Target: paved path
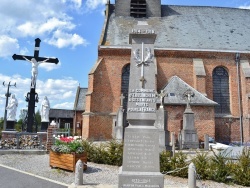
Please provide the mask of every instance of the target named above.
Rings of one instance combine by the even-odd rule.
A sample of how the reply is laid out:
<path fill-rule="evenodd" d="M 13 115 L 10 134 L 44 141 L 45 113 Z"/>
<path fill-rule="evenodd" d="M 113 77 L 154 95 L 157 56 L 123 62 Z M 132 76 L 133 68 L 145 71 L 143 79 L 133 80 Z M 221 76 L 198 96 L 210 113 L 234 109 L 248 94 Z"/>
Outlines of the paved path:
<path fill-rule="evenodd" d="M 68 185 L 58 182 L 50 180 L 49 179 L 30 174 L 26 172 L 20 171 L 13 168 L 8 167 L 4 165 L 0 165 L 0 187 L 3 188 L 49 188 L 64 188 L 68 187 Z"/>

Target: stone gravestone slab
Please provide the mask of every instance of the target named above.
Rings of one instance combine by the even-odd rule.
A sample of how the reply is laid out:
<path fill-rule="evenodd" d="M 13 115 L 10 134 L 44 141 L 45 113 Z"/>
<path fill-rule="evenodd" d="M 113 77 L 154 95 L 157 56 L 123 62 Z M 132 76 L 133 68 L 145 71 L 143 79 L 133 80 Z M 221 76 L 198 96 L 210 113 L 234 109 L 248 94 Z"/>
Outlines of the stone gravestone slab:
<path fill-rule="evenodd" d="M 123 118 L 124 116 L 123 101 L 125 97 L 124 98 L 123 93 L 120 98 L 121 98 L 121 104 L 118 110 L 116 118 L 116 123 L 114 129 L 114 136 L 113 134 L 114 139 L 116 139 L 118 141 L 122 141 L 123 139 L 123 128 L 124 130 L 123 126 L 124 128 L 123 122 L 124 122 Z"/>
<path fill-rule="evenodd" d="M 127 118 L 129 125 L 125 130 L 124 142 L 123 163 L 119 173 L 119 188 L 125 188 L 138 187 L 145 188 L 147 187 L 164 188 L 164 180 L 163 176 L 160 172 L 159 157 L 159 131 L 154 125 L 156 117 L 156 103 L 155 76 L 154 51 L 154 43 L 156 36 L 153 30 L 144 22 L 140 22 L 135 28 L 130 35 L 130 44 L 132 44 L 130 79 L 127 114 Z"/>

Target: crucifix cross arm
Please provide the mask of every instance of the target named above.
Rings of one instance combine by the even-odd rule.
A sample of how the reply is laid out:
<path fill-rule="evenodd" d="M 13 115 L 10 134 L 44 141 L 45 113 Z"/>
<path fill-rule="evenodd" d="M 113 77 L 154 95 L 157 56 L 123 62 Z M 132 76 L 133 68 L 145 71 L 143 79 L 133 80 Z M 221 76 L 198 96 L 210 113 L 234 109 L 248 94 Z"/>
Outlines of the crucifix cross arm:
<path fill-rule="evenodd" d="M 22 60 L 31 61 L 32 58 L 35 58 L 37 62 L 42 62 L 51 63 L 58 64 L 59 61 L 58 58 L 52 58 L 38 57 L 36 58 L 32 56 L 24 56 L 15 54 L 11 57 L 15 60 Z"/>

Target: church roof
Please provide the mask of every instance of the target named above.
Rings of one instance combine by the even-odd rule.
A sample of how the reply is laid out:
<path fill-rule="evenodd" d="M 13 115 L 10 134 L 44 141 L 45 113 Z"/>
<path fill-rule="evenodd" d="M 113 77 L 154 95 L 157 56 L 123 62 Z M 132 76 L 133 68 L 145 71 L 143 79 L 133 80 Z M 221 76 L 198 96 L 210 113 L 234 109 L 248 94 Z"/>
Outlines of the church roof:
<path fill-rule="evenodd" d="M 73 110 L 61 109 L 55 109 L 51 108 L 49 112 L 49 117 L 52 118 L 73 118 L 74 116 L 74 112 Z"/>
<path fill-rule="evenodd" d="M 85 106 L 86 94 L 88 89 L 86 88 L 80 88 L 79 85 L 77 89 L 76 96 L 74 106 L 74 110 L 79 111 L 83 111 L 85 110 Z"/>
<path fill-rule="evenodd" d="M 215 51 L 249 52 L 250 50 L 250 42 L 249 38 L 250 28 L 250 10 L 234 8 L 206 7 L 194 6 L 174 6 L 162 5 L 162 17 L 139 18 L 115 16 L 114 5 L 110 5 L 110 15 L 105 26 L 103 35 L 104 37 L 102 43 L 104 46 L 111 47 L 118 47 L 126 48 L 130 47 L 129 42 L 129 34 L 138 21 L 147 21 L 155 31 L 157 35 L 155 45 L 155 49 L 183 49 Z"/>
<path fill-rule="evenodd" d="M 169 83 L 162 89 L 165 90 L 168 95 L 168 96 L 164 98 L 164 104 L 178 105 L 183 105 L 187 104 L 187 100 L 186 99 L 183 95 L 185 92 L 189 90 L 195 94 L 193 95 L 195 96 L 191 97 L 191 101 L 190 104 L 193 105 L 205 105 L 212 106 L 217 105 L 217 103 L 209 99 L 205 96 L 189 85 L 180 78 L 177 76 L 173 76 L 169 81 Z"/>

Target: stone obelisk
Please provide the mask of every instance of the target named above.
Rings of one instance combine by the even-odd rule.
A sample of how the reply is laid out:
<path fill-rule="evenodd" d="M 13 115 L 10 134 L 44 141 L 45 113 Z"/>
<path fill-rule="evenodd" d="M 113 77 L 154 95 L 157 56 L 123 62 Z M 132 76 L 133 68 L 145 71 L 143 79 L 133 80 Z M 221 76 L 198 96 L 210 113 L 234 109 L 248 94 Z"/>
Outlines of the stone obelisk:
<path fill-rule="evenodd" d="M 159 155 L 159 131 L 154 125 L 156 118 L 156 85 L 155 76 L 156 70 L 154 58 L 154 44 L 156 36 L 155 32 L 148 26 L 146 22 L 140 22 L 132 31 L 130 34 L 130 44 L 132 44 L 129 88 L 128 99 L 127 118 L 129 125 L 125 130 L 124 142 L 123 163 L 119 173 L 119 183 L 118 187 L 126 188 L 137 187 L 145 188 L 148 187 L 154 187 L 163 188 L 164 184 L 164 180 L 163 176 L 160 172 Z"/>

